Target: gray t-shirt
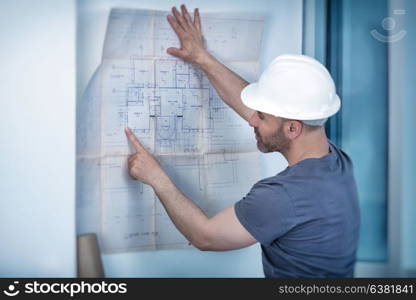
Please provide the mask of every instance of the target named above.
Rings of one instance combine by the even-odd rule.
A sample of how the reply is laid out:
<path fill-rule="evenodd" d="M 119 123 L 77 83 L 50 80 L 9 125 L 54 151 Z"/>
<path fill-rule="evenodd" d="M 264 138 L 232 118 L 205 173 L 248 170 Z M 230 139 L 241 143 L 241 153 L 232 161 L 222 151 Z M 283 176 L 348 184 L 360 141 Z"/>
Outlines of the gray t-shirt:
<path fill-rule="evenodd" d="M 236 215 L 243 226 L 261 243 L 263 267 L 266 277 L 352 277 L 354 269 L 359 232 L 360 217 L 357 190 L 353 174 L 352 163 L 348 155 L 330 143 L 330 151 L 325 157 L 305 159 L 294 165 L 288 167 L 283 171 L 275 176 L 264 179 L 255 184 L 246 196 L 235 204 Z"/>

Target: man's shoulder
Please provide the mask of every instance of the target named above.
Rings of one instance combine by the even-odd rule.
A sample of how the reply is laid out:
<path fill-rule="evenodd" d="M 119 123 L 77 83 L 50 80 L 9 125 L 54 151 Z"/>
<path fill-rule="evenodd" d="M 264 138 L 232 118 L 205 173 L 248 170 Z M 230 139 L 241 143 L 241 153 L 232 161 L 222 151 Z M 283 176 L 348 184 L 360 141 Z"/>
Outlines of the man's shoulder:
<path fill-rule="evenodd" d="M 281 187 L 284 185 L 285 181 L 285 176 L 280 173 L 269 177 L 264 178 L 258 181 L 254 186 L 264 186 Z"/>
<path fill-rule="evenodd" d="M 280 197 L 285 196 L 287 198 L 288 194 L 286 190 L 288 185 L 288 179 L 282 175 L 278 174 L 276 175 L 264 178 L 255 183 L 251 189 L 250 194 L 263 197 L 275 195 L 280 195 Z"/>
<path fill-rule="evenodd" d="M 339 146 L 338 146 L 329 140 L 328 141 L 329 143 L 331 148 L 331 152 L 332 150 L 336 156 L 348 161 L 349 162 L 351 162 L 351 159 L 347 153 Z"/>

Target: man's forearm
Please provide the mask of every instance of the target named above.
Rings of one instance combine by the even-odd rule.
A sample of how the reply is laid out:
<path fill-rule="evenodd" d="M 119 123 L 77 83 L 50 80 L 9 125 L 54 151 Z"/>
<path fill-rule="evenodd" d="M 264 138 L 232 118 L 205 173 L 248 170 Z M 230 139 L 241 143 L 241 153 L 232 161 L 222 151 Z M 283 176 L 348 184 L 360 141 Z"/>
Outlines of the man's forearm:
<path fill-rule="evenodd" d="M 253 113 L 254 111 L 243 104 L 241 100 L 241 92 L 249 83 L 238 75 L 233 72 L 211 55 L 207 54 L 199 64 L 223 101 L 238 113 L 243 118 L 248 121 Z"/>
<path fill-rule="evenodd" d="M 192 201 L 185 196 L 174 184 L 166 174 L 164 174 L 157 181 L 151 185 L 172 221 L 181 233 L 196 247 L 202 250 L 207 248 L 207 239 L 204 228 L 209 220 L 202 210 Z"/>

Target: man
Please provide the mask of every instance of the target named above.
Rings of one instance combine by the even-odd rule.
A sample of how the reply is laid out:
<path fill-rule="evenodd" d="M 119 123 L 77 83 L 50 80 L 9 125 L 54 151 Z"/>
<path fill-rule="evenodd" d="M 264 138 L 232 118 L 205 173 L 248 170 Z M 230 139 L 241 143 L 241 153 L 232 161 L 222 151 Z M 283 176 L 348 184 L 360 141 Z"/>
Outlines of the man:
<path fill-rule="evenodd" d="M 175 7 L 167 18 L 180 40 L 181 48 L 168 48 L 167 52 L 188 62 L 199 65 L 208 77 L 222 99 L 254 128 L 259 150 L 263 152 L 281 152 L 290 165 L 283 171 L 275 176 L 258 181 L 242 200 L 211 218 L 207 217 L 202 210 L 183 194 L 168 177 L 154 157 L 147 152 L 127 127 L 126 134 L 136 151 L 128 159 L 128 170 L 132 177 L 152 187 L 179 231 L 198 249 L 218 251 L 236 249 L 249 246 L 257 242 L 261 243 L 264 272 L 267 277 L 352 277 L 353 273 L 358 236 L 359 216 L 357 193 L 352 170 L 352 164 L 348 156 L 335 146 L 328 142 L 323 125 L 327 118 L 338 111 L 340 104 L 332 79 L 326 69 L 318 62 L 305 56 L 289 55 L 277 57 L 262 75 L 258 83 L 250 84 L 228 69 L 207 52 L 204 46 L 199 13 L 196 8 L 193 19 L 182 4 L 180 13 Z"/>

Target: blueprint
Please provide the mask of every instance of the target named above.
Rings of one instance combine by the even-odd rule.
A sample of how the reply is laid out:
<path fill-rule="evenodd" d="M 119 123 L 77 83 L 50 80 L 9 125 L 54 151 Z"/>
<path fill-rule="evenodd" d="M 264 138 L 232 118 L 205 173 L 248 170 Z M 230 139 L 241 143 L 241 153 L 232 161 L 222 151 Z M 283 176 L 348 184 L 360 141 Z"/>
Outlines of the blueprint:
<path fill-rule="evenodd" d="M 165 52 L 168 47 L 179 47 L 179 42 L 166 19 L 167 12 L 124 9 L 113 9 L 109 17 L 103 51 L 102 62 L 92 78 L 78 106 L 77 118 L 77 233 L 97 232 L 102 252 L 129 251 L 192 247 L 174 226 L 151 187 L 130 178 L 127 171 L 127 156 L 134 152 L 124 133 L 124 127 L 130 127 L 140 141 L 160 162 L 164 169 L 184 194 L 198 205 L 210 217 L 244 197 L 260 176 L 259 158 L 252 128 L 221 100 L 200 68 L 169 55 Z M 208 50 L 231 69 L 249 81 L 257 80 L 263 21 L 261 17 L 234 15 L 202 15 L 202 24 Z"/>

